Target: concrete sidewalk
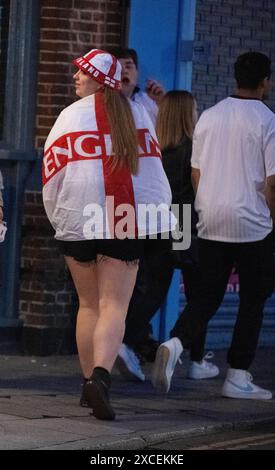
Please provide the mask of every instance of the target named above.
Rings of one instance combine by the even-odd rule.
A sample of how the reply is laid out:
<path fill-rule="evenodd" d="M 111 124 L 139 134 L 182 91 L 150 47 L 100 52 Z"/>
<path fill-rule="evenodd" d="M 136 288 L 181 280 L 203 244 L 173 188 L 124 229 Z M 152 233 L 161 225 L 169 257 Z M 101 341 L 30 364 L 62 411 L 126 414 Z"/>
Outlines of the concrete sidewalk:
<path fill-rule="evenodd" d="M 170 393 L 164 397 L 156 394 L 148 380 L 144 383 L 135 383 L 125 382 L 114 370 L 111 398 L 117 416 L 114 422 L 99 421 L 92 417 L 88 408 L 82 408 L 78 405 L 79 399 L 81 376 L 77 356 L 33 357 L 6 355 L 0 355 L 0 449 L 60 449 L 64 450 L 85 449 L 161 449 L 162 444 L 187 436 L 239 427 L 255 423 L 273 421 L 275 431 L 275 398 L 267 401 L 223 399 L 220 393 L 226 370 L 226 351 L 216 351 L 214 362 L 220 366 L 221 373 L 218 378 L 197 381 L 184 379 L 188 362 L 186 357 L 182 366 L 178 365 Z M 275 349 L 259 349 L 251 371 L 255 378 L 256 383 L 270 390 L 275 394 Z M 150 377 L 151 363 L 145 367 L 146 376 Z"/>

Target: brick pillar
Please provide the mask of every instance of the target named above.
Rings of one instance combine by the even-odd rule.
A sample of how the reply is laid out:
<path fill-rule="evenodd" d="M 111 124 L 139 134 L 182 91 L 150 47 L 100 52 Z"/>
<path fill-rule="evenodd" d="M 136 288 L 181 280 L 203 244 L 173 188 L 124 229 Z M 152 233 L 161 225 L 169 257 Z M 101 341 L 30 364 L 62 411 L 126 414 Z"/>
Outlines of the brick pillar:
<path fill-rule="evenodd" d="M 69 273 L 59 252 L 53 234 L 53 230 L 47 220 L 42 203 L 41 192 L 29 192 L 26 194 L 23 227 L 21 269 L 20 315 L 24 323 L 23 334 L 23 352 L 30 354 L 47 355 L 55 353 L 72 353 L 76 350 L 74 341 L 75 321 L 75 316 L 77 308 L 77 300 L 74 288 Z"/>

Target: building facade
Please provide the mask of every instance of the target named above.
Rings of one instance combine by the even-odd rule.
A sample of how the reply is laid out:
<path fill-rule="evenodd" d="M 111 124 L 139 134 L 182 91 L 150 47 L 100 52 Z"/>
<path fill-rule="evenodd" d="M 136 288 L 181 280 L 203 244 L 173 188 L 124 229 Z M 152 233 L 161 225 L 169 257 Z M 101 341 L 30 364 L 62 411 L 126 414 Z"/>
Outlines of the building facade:
<path fill-rule="evenodd" d="M 259 50 L 270 56 L 275 64 L 275 2 L 270 0 L 60 0 L 0 0 L 1 41 L 0 45 L 1 57 L 0 156 L 0 166 L 3 171 L 6 183 L 5 196 L 10 237 L 0 248 L 0 273 L 2 280 L 0 291 L 0 338 L 21 331 L 21 342 L 24 352 L 35 354 L 65 353 L 74 351 L 74 332 L 77 304 L 75 292 L 68 273 L 56 247 L 52 232 L 43 209 L 41 195 L 41 148 L 50 129 L 60 111 L 74 100 L 72 81 L 73 70 L 72 59 L 93 47 L 102 48 L 113 45 L 126 45 L 137 49 L 140 60 L 140 83 L 142 87 L 148 77 L 157 78 L 168 89 L 191 89 L 197 99 L 200 111 L 212 105 L 234 91 L 233 64 L 238 54 L 250 50 Z M 227 298 L 222 313 L 212 325 L 212 344 L 218 347 L 228 341 L 230 329 L 234 321 L 234 306 L 236 302 L 236 292 L 232 292 L 232 296 Z M 168 304 L 166 327 L 162 331 L 166 334 L 177 313 L 178 278 L 172 287 Z M 266 344 L 275 338 L 274 311 L 271 305 L 267 317 L 267 334 L 262 341 Z M 273 90 L 268 103 L 271 109 L 275 110 L 275 94 Z M 232 291 L 236 290 L 237 283 L 232 282 Z M 158 325 L 154 328 L 158 335 Z"/>

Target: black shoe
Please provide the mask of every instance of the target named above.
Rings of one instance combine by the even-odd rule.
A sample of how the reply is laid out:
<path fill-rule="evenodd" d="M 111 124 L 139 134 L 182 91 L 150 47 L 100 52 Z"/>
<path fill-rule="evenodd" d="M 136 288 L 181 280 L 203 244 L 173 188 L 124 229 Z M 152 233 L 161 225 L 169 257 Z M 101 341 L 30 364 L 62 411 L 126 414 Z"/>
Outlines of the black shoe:
<path fill-rule="evenodd" d="M 87 380 L 85 380 L 85 382 L 81 385 L 82 389 L 81 394 L 79 405 L 82 407 L 89 407 L 88 402 L 86 396 L 86 390 L 85 385 L 86 387 Z"/>
<path fill-rule="evenodd" d="M 93 409 L 93 414 L 97 419 L 108 420 L 115 420 L 115 414 L 111 406 L 109 399 L 108 387 L 103 381 L 98 378 L 92 378 L 84 384 L 81 398 L 80 403 L 81 406 L 86 406 Z"/>

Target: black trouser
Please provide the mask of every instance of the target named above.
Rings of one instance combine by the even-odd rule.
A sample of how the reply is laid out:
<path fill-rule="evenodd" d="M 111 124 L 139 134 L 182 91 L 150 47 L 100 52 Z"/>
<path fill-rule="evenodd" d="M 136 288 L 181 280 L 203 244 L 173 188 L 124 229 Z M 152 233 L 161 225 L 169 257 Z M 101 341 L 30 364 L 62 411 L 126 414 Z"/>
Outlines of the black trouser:
<path fill-rule="evenodd" d="M 272 256 L 272 233 L 263 240 L 246 243 L 226 243 L 199 239 L 199 254 L 201 278 L 198 294 L 192 298 L 177 321 L 171 333 L 172 337 L 177 337 L 182 341 L 183 347 L 189 349 L 196 339 L 201 337 L 205 330 L 209 321 L 221 304 L 232 268 L 236 266 L 239 276 L 240 289 L 239 294 L 239 308 L 230 348 L 228 352 L 227 360 L 231 368 L 247 370 L 254 358 L 262 323 L 264 302 L 272 293 L 273 287 Z"/>
<path fill-rule="evenodd" d="M 149 258 L 148 260 L 141 260 L 134 290 L 129 306 L 126 321 L 126 328 L 123 342 L 129 346 L 134 348 L 147 339 L 150 329 L 150 321 L 156 312 L 161 306 L 169 289 L 174 270 L 171 260 L 170 253 L 166 252 L 156 257 Z M 188 302 L 196 291 L 198 282 L 197 264 L 185 264 L 182 270 L 186 297 Z M 195 361 L 199 361 L 203 358 L 206 332 L 206 328 L 192 345 L 190 353 L 191 360 Z"/>

